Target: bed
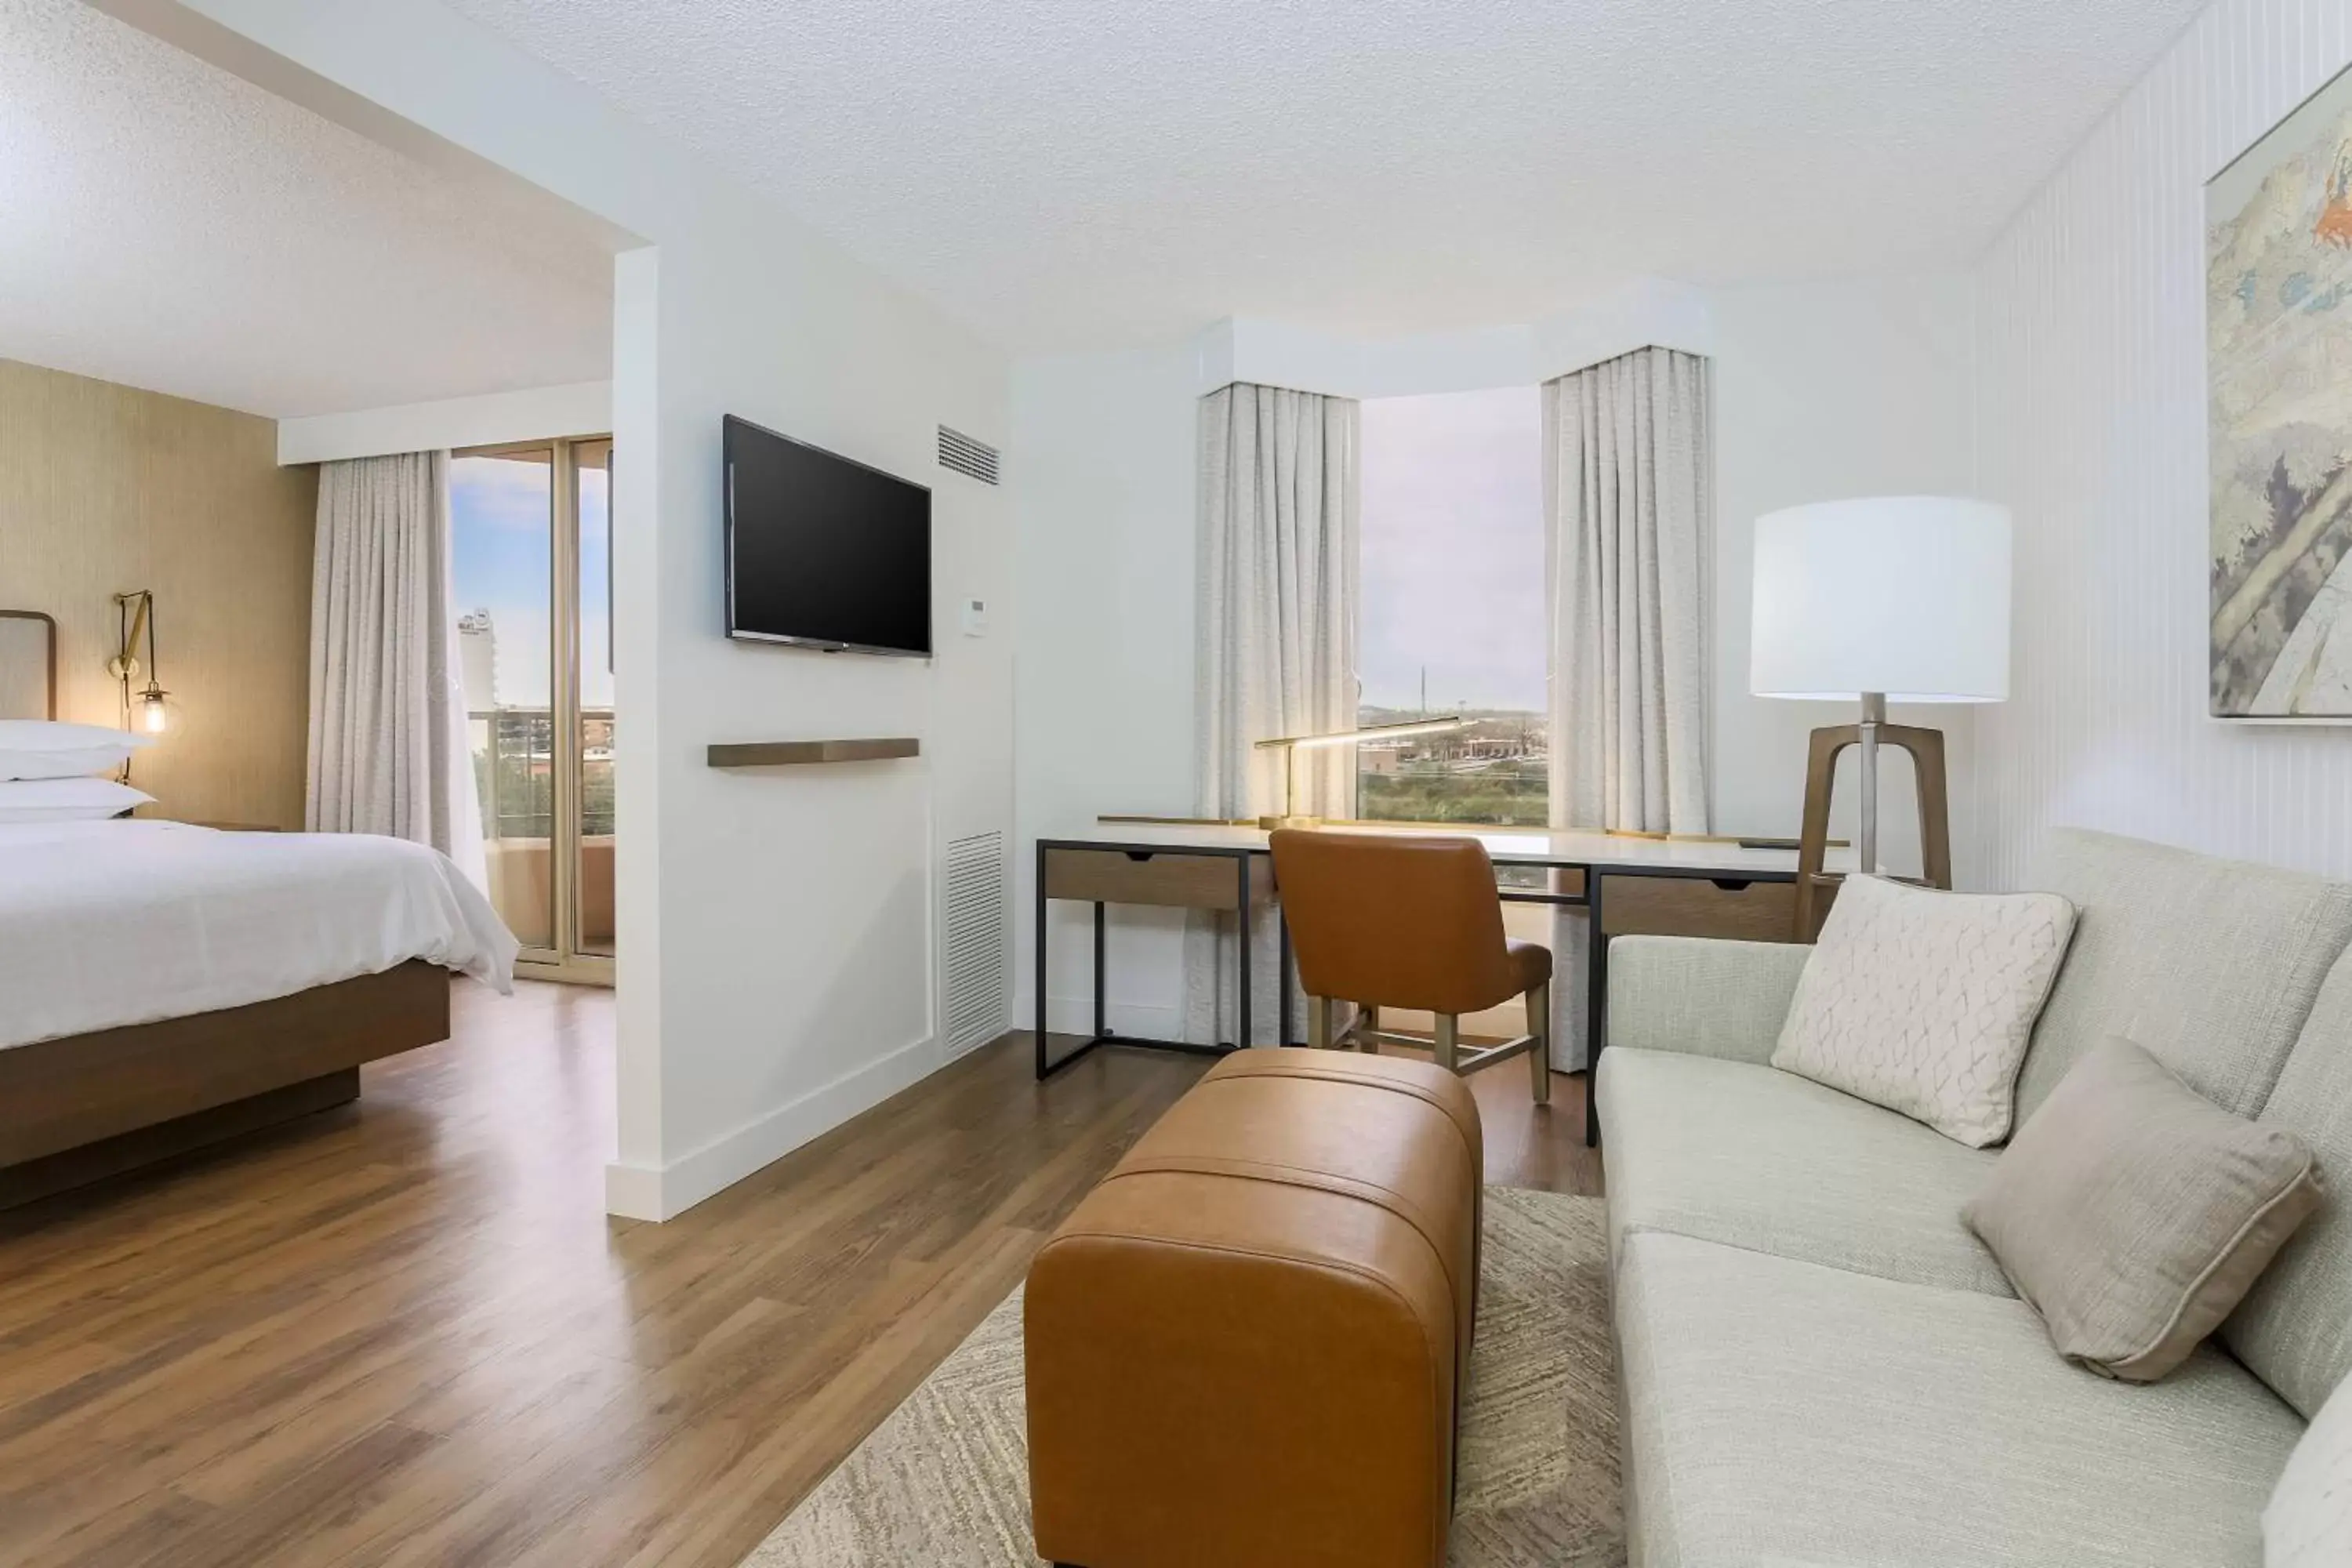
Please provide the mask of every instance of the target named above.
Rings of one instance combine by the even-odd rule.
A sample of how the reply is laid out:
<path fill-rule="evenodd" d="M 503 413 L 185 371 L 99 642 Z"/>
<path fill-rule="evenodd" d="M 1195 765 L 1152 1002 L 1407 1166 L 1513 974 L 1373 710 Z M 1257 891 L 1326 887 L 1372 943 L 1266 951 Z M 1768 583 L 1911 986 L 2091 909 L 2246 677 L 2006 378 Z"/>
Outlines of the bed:
<path fill-rule="evenodd" d="M 0 1208 L 357 1099 L 362 1064 L 448 1037 L 451 971 L 509 988 L 515 943 L 485 899 L 444 857 L 422 846 L 363 836 L 232 833 L 153 819 L 0 825 Z M 0 717 L 55 717 L 55 629 L 44 616 L 0 610 Z"/>

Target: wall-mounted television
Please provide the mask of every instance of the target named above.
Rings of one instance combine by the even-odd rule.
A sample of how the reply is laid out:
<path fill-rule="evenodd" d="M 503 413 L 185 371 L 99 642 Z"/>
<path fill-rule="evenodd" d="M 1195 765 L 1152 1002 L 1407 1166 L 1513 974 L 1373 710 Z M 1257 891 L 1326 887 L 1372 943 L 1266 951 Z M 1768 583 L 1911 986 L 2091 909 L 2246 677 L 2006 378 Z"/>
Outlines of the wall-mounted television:
<path fill-rule="evenodd" d="M 728 634 L 730 637 L 819 648 L 912 656 L 931 654 L 930 489 L 730 416 L 723 421 Z"/>

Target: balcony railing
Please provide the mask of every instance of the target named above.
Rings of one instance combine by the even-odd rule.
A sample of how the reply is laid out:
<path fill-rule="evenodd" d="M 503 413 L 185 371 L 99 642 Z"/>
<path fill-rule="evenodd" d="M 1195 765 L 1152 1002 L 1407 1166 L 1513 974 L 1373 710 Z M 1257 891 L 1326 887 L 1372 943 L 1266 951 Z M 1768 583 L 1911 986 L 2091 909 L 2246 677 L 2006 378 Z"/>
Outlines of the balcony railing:
<path fill-rule="evenodd" d="M 506 707 L 468 711 L 469 741 L 487 838 L 550 838 L 553 837 L 554 716 L 549 708 Z M 584 837 L 610 835 L 614 831 L 612 751 L 614 711 L 611 708 L 582 709 L 582 833 Z"/>

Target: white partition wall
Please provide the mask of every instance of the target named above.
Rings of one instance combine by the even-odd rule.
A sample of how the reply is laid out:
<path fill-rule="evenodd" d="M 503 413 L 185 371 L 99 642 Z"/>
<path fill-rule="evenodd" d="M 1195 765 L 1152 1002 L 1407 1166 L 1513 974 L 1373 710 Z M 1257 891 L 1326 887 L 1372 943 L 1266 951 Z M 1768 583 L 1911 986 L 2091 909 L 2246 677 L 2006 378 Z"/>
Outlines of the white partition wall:
<path fill-rule="evenodd" d="M 618 259 L 613 392 L 618 705 L 631 716 L 618 760 L 621 1132 L 607 1193 L 615 1213 L 666 1218 L 919 1078 L 941 1061 L 937 932 L 939 849 L 950 839 L 1011 828 L 1011 638 L 960 636 L 952 604 L 1009 587 L 1010 531 L 1000 491 L 935 467 L 940 424 L 1001 444 L 1010 421 L 1005 360 L 972 335 L 688 153 L 622 118 L 602 98 L 431 0 L 322 5 L 294 0 L 120 1 L 118 13 L 371 133 L 436 138 L 592 212 L 646 242 Z M 937 659 L 885 659 L 734 645 L 722 637 L 719 423 L 730 412 L 935 489 Z M 865 734 L 920 736 L 919 760 L 765 773 L 717 772 L 704 765 L 709 742 Z"/>

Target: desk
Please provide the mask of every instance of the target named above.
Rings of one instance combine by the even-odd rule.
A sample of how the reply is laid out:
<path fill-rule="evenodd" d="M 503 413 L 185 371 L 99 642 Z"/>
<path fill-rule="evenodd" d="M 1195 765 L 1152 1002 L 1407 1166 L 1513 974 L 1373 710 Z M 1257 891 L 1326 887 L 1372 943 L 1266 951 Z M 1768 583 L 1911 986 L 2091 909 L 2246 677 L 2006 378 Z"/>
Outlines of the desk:
<path fill-rule="evenodd" d="M 1254 921 L 1280 916 L 1266 832 L 1243 826 L 1106 823 L 1036 842 L 1035 1068 L 1040 1079 L 1099 1046 L 1109 1044 L 1218 1056 L 1248 1046 L 1249 965 L 1239 966 L 1237 1040 L 1212 1045 L 1119 1037 L 1108 1030 L 1104 963 L 1107 904 L 1128 903 L 1234 912 L 1244 953 Z M 1777 942 L 1795 941 L 1797 855 L 1793 849 L 1749 849 L 1727 840 L 1659 839 L 1596 833 L 1463 827 L 1481 841 L 1496 868 L 1533 868 L 1549 871 L 1547 890 L 1504 887 L 1504 900 L 1588 909 L 1588 1058 L 1594 1067 L 1604 1046 L 1608 942 L 1616 935 L 1661 934 Z M 1094 904 L 1094 1036 L 1059 1060 L 1047 1058 L 1048 902 L 1058 898 Z M 1280 1044 L 1291 1044 L 1289 952 L 1286 926 L 1281 949 Z M 1587 1142 L 1597 1142 L 1591 1070 L 1585 1074 Z M 1350 825 L 1353 831 L 1428 832 L 1429 828 Z"/>

